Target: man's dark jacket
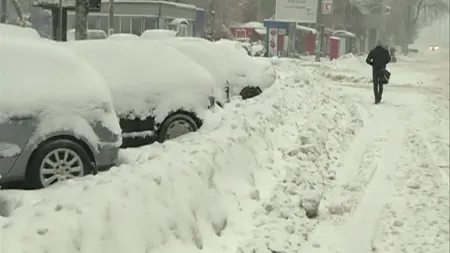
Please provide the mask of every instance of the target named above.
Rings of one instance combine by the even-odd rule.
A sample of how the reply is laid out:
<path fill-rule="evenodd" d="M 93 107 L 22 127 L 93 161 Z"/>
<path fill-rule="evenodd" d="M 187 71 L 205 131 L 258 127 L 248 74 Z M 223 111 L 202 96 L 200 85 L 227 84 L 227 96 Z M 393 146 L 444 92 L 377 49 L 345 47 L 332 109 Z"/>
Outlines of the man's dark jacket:
<path fill-rule="evenodd" d="M 372 50 L 371 50 L 366 60 L 367 64 L 372 65 L 373 69 L 376 70 L 380 70 L 385 69 L 387 64 L 391 61 L 391 57 L 388 50 L 381 46 L 377 46 Z"/>

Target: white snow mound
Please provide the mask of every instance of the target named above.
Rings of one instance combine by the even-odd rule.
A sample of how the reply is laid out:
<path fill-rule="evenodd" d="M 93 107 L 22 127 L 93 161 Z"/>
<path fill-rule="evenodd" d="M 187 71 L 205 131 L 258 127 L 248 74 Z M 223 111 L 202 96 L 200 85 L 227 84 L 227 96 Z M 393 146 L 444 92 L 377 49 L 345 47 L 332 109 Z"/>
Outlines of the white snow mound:
<path fill-rule="evenodd" d="M 273 87 L 254 99 L 244 101 L 236 100 L 207 117 L 201 131 L 168 142 L 137 149 L 129 149 L 122 152 L 122 164 L 101 175 L 82 178 L 36 192 L 0 192 L 1 197 L 6 204 L 2 213 L 7 216 L 0 220 L 0 247 L 3 253 L 29 252 L 38 253 L 66 253 L 195 252 L 294 252 L 306 240 L 305 235 L 315 227 L 316 220 L 308 219 L 300 204 L 303 199 L 319 196 L 328 180 L 329 168 L 338 158 L 341 144 L 349 139 L 360 125 L 357 108 L 345 97 L 337 101 L 336 97 L 343 96 L 338 89 L 327 87 L 321 82 L 311 82 L 319 77 L 304 72 L 300 73 L 294 64 L 278 64 L 285 69 Z"/>

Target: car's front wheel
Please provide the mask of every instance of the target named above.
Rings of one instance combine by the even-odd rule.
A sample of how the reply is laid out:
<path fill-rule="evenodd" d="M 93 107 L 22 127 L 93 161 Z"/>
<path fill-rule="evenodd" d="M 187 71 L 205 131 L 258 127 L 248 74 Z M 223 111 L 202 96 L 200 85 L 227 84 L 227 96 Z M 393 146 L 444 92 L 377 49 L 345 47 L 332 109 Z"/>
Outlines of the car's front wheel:
<path fill-rule="evenodd" d="M 90 173 L 92 170 L 93 164 L 88 153 L 89 151 L 79 144 L 71 140 L 63 139 L 56 139 L 43 144 L 35 151 L 27 167 L 26 180 L 26 184 L 27 188 L 36 189 L 47 187 L 55 183 L 83 176 Z"/>
<path fill-rule="evenodd" d="M 187 133 L 198 131 L 199 126 L 193 116 L 183 113 L 175 113 L 166 118 L 159 128 L 158 141 L 162 143 L 163 142 L 170 139 L 173 139 L 182 135 L 189 134 Z"/>

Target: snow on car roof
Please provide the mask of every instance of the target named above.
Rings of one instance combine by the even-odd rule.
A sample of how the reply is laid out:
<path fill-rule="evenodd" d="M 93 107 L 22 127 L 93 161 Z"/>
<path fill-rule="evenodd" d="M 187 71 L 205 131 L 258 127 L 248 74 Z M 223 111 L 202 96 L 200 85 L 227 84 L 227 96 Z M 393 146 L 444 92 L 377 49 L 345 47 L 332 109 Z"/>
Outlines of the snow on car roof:
<path fill-rule="evenodd" d="M 112 40 L 125 40 L 136 39 L 140 39 L 140 37 L 139 36 L 135 34 L 123 33 L 118 33 L 110 35 L 107 39 Z"/>
<path fill-rule="evenodd" d="M 107 33 L 106 35 L 105 31 L 96 29 L 88 29 L 87 32 L 87 39 L 91 40 L 98 39 L 103 39 L 107 38 Z M 75 40 L 75 29 L 72 29 L 67 32 L 67 39 L 68 41 L 72 41 Z"/>
<path fill-rule="evenodd" d="M 150 30 L 147 30 L 142 33 L 140 37 L 146 39 L 163 39 L 176 37 L 177 33 L 176 31 L 164 29 L 154 29 Z"/>
<path fill-rule="evenodd" d="M 59 43 L 45 39 L 37 40 L 18 38 L 0 38 L 0 52 L 1 56 L 0 67 L 0 118 L 15 117 L 26 117 L 38 114 L 45 114 L 75 112 L 89 118 L 89 114 L 93 109 L 112 109 L 110 93 L 103 78 L 88 64 L 73 54 Z"/>
<path fill-rule="evenodd" d="M 39 34 L 35 29 L 27 27 L 21 27 L 13 25 L 5 24 L 0 24 L 0 38 L 9 37 L 18 37 L 32 39 L 37 38 L 41 38 Z"/>
<path fill-rule="evenodd" d="M 159 42 L 139 40 L 98 40 L 96 41 L 81 41 L 66 43 L 69 48 L 84 58 L 100 73 L 105 77 L 113 95 L 114 106 L 117 113 L 121 116 L 135 116 L 143 118 L 152 114 L 165 115 L 182 107 L 187 110 L 194 110 L 204 104 L 202 99 L 212 95 L 214 91 L 214 79 L 205 69 L 178 51 Z"/>

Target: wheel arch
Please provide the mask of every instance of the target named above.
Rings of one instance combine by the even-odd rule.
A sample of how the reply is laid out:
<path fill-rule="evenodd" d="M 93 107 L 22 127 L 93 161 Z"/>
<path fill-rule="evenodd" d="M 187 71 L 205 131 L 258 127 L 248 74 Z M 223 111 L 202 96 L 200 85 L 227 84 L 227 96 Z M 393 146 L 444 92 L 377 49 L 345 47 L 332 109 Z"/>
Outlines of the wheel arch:
<path fill-rule="evenodd" d="M 245 93 L 243 92 L 246 92 L 250 90 L 256 89 L 260 94 L 262 93 L 262 89 L 258 86 L 246 86 L 240 91 L 239 95 L 244 99 L 248 99 L 248 98 L 244 98 L 243 94 Z M 252 97 L 248 97 L 250 98 Z"/>
<path fill-rule="evenodd" d="M 182 109 L 178 109 L 178 110 L 170 112 L 164 119 L 163 121 L 157 124 L 156 125 L 158 134 L 159 134 L 160 128 L 161 125 L 170 117 L 176 114 L 183 114 L 192 118 L 195 122 L 196 123 L 198 128 L 200 128 L 203 124 L 203 120 L 199 118 L 197 114 L 195 112 L 189 111 Z"/>
<path fill-rule="evenodd" d="M 61 132 L 50 135 L 44 136 L 39 138 L 39 140 L 28 143 L 24 150 L 21 153 L 19 157 L 13 167 L 10 173 L 14 173 L 14 176 L 19 179 L 20 178 L 24 179 L 28 166 L 32 160 L 37 150 L 44 145 L 50 142 L 57 140 L 66 139 L 72 141 L 76 143 L 82 147 L 87 151 L 89 157 L 95 168 L 96 162 L 95 155 L 96 149 L 89 142 L 87 138 L 80 136 L 76 136 L 70 132 Z"/>

